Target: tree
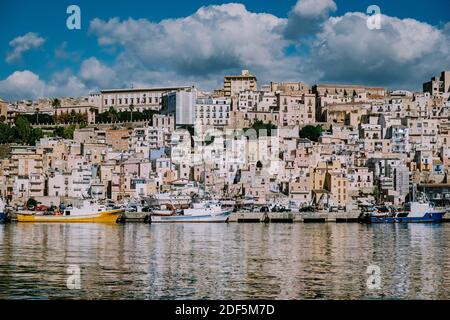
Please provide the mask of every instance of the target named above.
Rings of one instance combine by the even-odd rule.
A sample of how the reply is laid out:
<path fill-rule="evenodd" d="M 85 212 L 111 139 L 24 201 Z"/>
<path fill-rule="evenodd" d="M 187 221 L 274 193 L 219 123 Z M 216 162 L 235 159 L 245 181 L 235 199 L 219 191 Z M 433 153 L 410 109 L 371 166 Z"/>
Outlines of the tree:
<path fill-rule="evenodd" d="M 118 115 L 116 110 L 112 107 L 110 107 L 108 111 L 108 117 L 111 123 L 112 122 L 117 122 L 118 118 Z"/>
<path fill-rule="evenodd" d="M 132 104 L 131 103 L 129 107 L 131 114 L 131 122 L 133 122 L 133 115 L 134 105 Z"/>
<path fill-rule="evenodd" d="M 268 123 L 264 123 L 263 121 L 257 120 L 252 124 L 251 129 L 254 129 L 256 132 L 258 139 L 261 133 L 263 133 L 270 134 L 272 130 L 276 130 L 277 128 L 278 127 L 270 122 Z M 249 129 L 248 127 L 246 130 Z"/>
<path fill-rule="evenodd" d="M 65 139 L 73 139 L 73 137 L 74 131 L 76 127 L 75 125 L 71 125 L 69 126 L 61 127 L 57 127 L 54 131 L 54 135 Z"/>
<path fill-rule="evenodd" d="M 36 124 L 39 124 L 39 116 L 40 108 L 36 108 L 35 110 L 36 116 Z"/>
<path fill-rule="evenodd" d="M 13 142 L 15 138 L 15 130 L 10 126 L 6 124 L 2 123 L 0 123 L 0 144 L 5 144 Z"/>
<path fill-rule="evenodd" d="M 302 138 L 306 138 L 312 141 L 313 141 L 317 142 L 320 137 L 322 134 L 323 130 L 321 126 L 319 125 L 315 126 L 311 125 L 305 125 L 299 132 L 299 136 Z"/>
<path fill-rule="evenodd" d="M 15 127 L 17 134 L 18 139 L 23 143 L 26 144 L 28 143 L 31 137 L 32 129 L 30 123 L 26 118 L 20 116 L 16 118 Z"/>
<path fill-rule="evenodd" d="M 6 121 L 6 117 L 3 115 L 1 115 L 0 118 L 0 124 L 4 123 Z"/>
<path fill-rule="evenodd" d="M 52 105 L 55 109 L 56 108 L 61 106 L 61 103 L 59 99 L 55 98 L 52 100 Z"/>

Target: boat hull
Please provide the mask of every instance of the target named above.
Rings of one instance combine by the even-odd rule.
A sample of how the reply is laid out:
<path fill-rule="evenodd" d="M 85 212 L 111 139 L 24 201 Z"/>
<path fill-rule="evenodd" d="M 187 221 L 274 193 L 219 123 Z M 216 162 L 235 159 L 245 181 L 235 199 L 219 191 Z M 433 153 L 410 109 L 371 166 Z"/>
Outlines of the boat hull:
<path fill-rule="evenodd" d="M 9 222 L 9 218 L 8 217 L 5 213 L 1 212 L 0 213 L 0 223 L 4 223 Z"/>
<path fill-rule="evenodd" d="M 66 222 L 85 222 L 108 223 L 115 223 L 120 217 L 124 210 L 109 210 L 111 211 L 106 211 L 95 213 L 80 214 L 67 216 L 55 215 L 45 215 L 23 214 L 18 214 L 17 217 L 18 222 L 59 222 L 57 223 Z"/>
<path fill-rule="evenodd" d="M 204 222 L 221 223 L 228 222 L 229 216 L 232 213 L 227 211 L 217 215 L 187 215 L 165 216 L 151 216 L 151 223 L 168 223 L 172 222 L 173 223 L 177 222 L 188 223 L 206 223 Z"/>
<path fill-rule="evenodd" d="M 426 213 L 424 216 L 420 217 L 379 217 L 371 216 L 366 218 L 363 222 L 376 223 L 418 223 L 416 222 L 425 223 L 439 223 L 443 221 L 443 216 L 446 212 L 435 212 L 431 213 Z"/>

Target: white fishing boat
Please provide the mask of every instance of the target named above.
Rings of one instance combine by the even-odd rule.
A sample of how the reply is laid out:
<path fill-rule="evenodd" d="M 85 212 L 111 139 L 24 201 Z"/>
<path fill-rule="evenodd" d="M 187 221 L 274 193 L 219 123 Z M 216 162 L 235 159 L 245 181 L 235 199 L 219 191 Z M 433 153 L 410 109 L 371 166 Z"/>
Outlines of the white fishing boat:
<path fill-rule="evenodd" d="M 219 202 L 205 201 L 200 202 L 192 204 L 192 208 L 184 209 L 182 214 L 167 216 L 151 216 L 151 222 L 217 222 L 227 222 L 231 213 L 231 210 L 223 210 Z"/>
<path fill-rule="evenodd" d="M 150 210 L 152 216 L 171 216 L 176 214 L 176 210 L 175 209 L 172 205 L 168 204 L 164 205 L 162 205 L 158 208 L 154 208 Z"/>
<path fill-rule="evenodd" d="M 176 195 L 169 193 L 159 193 L 154 196 L 154 200 L 156 201 L 156 205 L 160 205 L 171 204 L 176 207 L 186 206 L 190 204 L 192 202 L 192 198 L 188 195 Z"/>

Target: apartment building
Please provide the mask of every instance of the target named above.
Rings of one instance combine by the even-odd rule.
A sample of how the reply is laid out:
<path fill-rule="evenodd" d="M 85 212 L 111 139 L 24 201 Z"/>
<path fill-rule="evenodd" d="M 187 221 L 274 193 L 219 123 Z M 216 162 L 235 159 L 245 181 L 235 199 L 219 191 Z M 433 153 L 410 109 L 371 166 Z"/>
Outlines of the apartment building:
<path fill-rule="evenodd" d="M 229 98 L 237 97 L 240 92 L 248 90 L 253 91 L 257 91 L 257 80 L 256 76 L 252 75 L 248 70 L 242 70 L 241 75 L 229 76 L 224 76 L 224 97 Z"/>
<path fill-rule="evenodd" d="M 203 126 L 222 127 L 227 126 L 229 122 L 230 117 L 231 103 L 231 98 L 205 98 L 197 99 L 195 109 L 195 123 Z"/>

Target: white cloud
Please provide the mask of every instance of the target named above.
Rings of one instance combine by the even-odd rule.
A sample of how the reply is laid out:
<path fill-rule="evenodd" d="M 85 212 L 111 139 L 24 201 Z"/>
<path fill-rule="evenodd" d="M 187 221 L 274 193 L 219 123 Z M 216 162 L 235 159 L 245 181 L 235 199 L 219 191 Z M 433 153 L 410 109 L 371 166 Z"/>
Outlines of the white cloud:
<path fill-rule="evenodd" d="M 307 37 L 311 37 L 320 30 L 321 26 L 328 18 L 331 12 L 337 11 L 337 6 L 333 0 L 299 0 L 289 13 L 287 26 L 284 30 L 284 34 L 288 39 L 297 40 Z"/>
<path fill-rule="evenodd" d="M 75 97 L 85 95 L 88 91 L 88 89 L 82 81 L 68 70 L 64 70 L 54 74 L 51 80 L 47 82 L 34 73 L 28 70 L 18 71 L 13 73 L 4 80 L 0 81 L 0 96 L 4 99 L 12 101 L 27 99 L 37 99 L 43 97 L 66 96 L 71 96 Z"/>
<path fill-rule="evenodd" d="M 412 19 L 400 19 L 383 15 L 381 17 L 381 30 L 371 30 L 367 28 L 366 23 L 368 16 L 362 13 L 348 13 L 343 16 L 329 18 L 323 26 L 311 48 L 310 54 L 311 68 L 321 72 L 322 78 L 330 81 L 357 82 L 371 84 L 397 86 L 405 88 L 420 88 L 422 83 L 438 72 L 450 68 L 450 44 L 447 36 L 443 31 L 428 24 Z"/>
<path fill-rule="evenodd" d="M 293 12 L 300 16 L 315 16 L 313 17 L 322 16 L 328 16 L 329 12 L 336 11 L 337 7 L 333 0 L 299 0 L 293 8 Z"/>
<path fill-rule="evenodd" d="M 116 75 L 115 71 L 107 67 L 94 57 L 84 60 L 81 65 L 79 75 L 81 79 L 88 87 L 97 88 L 105 88 L 113 84 L 116 80 Z"/>
<path fill-rule="evenodd" d="M 21 60 L 24 53 L 30 50 L 39 48 L 44 44 L 46 40 L 42 37 L 41 37 L 36 33 L 30 32 L 22 36 L 17 37 L 9 42 L 9 44 L 12 49 L 7 55 L 6 60 L 7 63 L 12 63 Z"/>
<path fill-rule="evenodd" d="M 130 19 L 122 21 L 116 18 L 105 21 L 95 18 L 90 25 L 90 31 L 98 37 L 98 43 L 103 46 L 118 46 L 123 50 L 114 69 L 120 69 L 119 75 L 129 74 L 130 78 L 125 81 L 130 82 L 138 75 L 158 73 L 174 75 L 177 79 L 169 79 L 166 75 L 161 78 L 147 78 L 141 79 L 156 82 L 187 79 L 195 81 L 211 83 L 213 79 L 220 86 L 225 72 L 237 72 L 244 67 L 261 76 L 272 74 L 269 70 L 283 70 L 288 76 L 295 65 L 292 58 L 285 56 L 284 49 L 291 43 L 283 37 L 282 31 L 287 20 L 270 14 L 249 12 L 243 4 L 226 4 L 203 7 L 192 15 L 184 18 L 164 20 L 158 23 L 153 23 L 145 19 Z"/>
<path fill-rule="evenodd" d="M 45 92 L 45 84 L 39 77 L 39 76 L 30 71 L 27 70 L 23 71 L 17 71 L 9 76 L 4 80 L 0 81 L 0 92 L 2 96 L 10 100 L 28 99 L 32 99 L 43 96 Z"/>

